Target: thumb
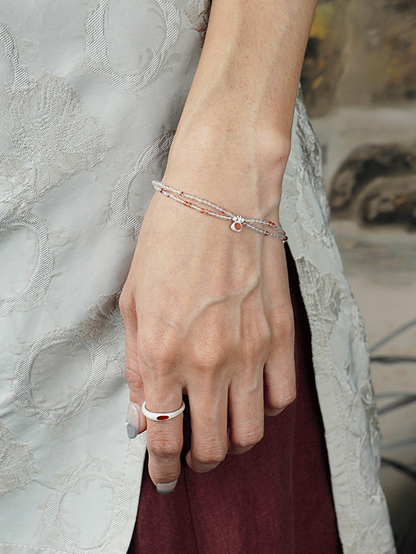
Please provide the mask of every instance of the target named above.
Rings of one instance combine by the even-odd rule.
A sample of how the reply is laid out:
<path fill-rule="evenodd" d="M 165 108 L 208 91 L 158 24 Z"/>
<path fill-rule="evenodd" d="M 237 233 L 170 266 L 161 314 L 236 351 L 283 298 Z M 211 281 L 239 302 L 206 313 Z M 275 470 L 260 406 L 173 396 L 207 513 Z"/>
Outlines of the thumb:
<path fill-rule="evenodd" d="M 130 390 L 130 400 L 127 411 L 126 420 L 126 428 L 128 439 L 134 439 L 139 434 L 145 431 L 147 427 L 147 421 L 143 413 L 141 408 L 145 399 L 141 375 L 137 371 L 134 373 L 133 382 L 129 377 L 128 382 Z M 126 368 L 126 375 L 131 372 Z"/>
<path fill-rule="evenodd" d="M 125 376 L 129 387 L 130 395 L 130 401 L 127 409 L 126 424 L 127 435 L 129 439 L 133 439 L 140 433 L 145 432 L 147 425 L 147 420 L 142 412 L 141 407 L 145 399 L 143 381 L 140 371 L 137 353 L 137 345 L 136 341 L 137 335 L 137 327 L 136 314 L 130 312 L 127 317 L 123 315 L 125 330 L 125 345 L 126 357 Z"/>

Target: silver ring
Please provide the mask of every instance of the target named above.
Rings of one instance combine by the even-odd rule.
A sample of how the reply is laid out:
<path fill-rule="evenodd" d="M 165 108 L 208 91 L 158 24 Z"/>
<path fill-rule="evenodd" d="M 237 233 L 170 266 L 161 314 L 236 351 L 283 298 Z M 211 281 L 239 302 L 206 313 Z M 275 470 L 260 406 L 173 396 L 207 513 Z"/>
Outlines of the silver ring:
<path fill-rule="evenodd" d="M 185 409 L 185 404 L 182 400 L 182 405 L 178 410 L 171 412 L 152 412 L 148 410 L 145 406 L 146 402 L 143 402 L 141 409 L 145 417 L 153 421 L 164 421 L 175 418 L 182 413 Z"/>

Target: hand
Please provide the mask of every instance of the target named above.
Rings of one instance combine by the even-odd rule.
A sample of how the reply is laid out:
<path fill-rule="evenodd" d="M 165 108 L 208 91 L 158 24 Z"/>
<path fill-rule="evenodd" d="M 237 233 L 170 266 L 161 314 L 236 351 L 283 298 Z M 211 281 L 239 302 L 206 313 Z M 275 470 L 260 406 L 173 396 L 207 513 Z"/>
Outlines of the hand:
<path fill-rule="evenodd" d="M 146 213 L 129 274 L 120 299 L 120 306 L 126 328 L 126 377 L 129 385 L 131 402 L 141 406 L 144 400 L 149 411 L 174 411 L 181 406 L 183 392 L 189 397 L 192 432 L 191 448 L 186 457 L 187 464 L 197 472 L 208 472 L 222 461 L 228 451 L 239 455 L 252 447 L 263 437 L 264 415 L 276 415 L 295 398 L 295 377 L 293 347 L 294 335 L 293 322 L 283 242 L 245 229 L 240 233 L 232 233 L 227 222 L 197 212 L 159 194 L 155 194 Z M 138 433 L 147 429 L 147 443 L 149 454 L 149 474 L 155 484 L 174 483 L 180 472 L 180 454 L 182 446 L 182 415 L 164 423 L 146 420 L 139 409 Z M 243 215 L 251 215 L 248 207 Z"/>

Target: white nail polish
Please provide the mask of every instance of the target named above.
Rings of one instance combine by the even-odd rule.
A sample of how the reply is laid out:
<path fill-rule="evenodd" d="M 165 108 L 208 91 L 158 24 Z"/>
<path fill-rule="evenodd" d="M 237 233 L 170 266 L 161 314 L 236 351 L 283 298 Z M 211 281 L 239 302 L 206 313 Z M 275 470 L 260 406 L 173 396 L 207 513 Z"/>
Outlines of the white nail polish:
<path fill-rule="evenodd" d="M 127 435 L 129 439 L 133 439 L 137 436 L 139 424 L 139 412 L 140 408 L 137 404 L 130 402 L 128 407 L 126 421 L 126 427 Z"/>
<path fill-rule="evenodd" d="M 176 478 L 176 480 L 170 483 L 158 483 L 156 489 L 157 487 L 157 492 L 161 494 L 162 495 L 167 495 L 173 491 L 176 485 L 178 480 Z"/>

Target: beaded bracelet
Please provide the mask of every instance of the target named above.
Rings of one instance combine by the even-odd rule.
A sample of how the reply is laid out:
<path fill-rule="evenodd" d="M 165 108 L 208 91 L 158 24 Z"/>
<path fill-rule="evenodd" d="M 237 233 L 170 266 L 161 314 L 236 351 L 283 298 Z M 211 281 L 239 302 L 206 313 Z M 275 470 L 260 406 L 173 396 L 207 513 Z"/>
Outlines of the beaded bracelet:
<path fill-rule="evenodd" d="M 236 232 L 241 232 L 244 226 L 263 235 L 276 238 L 285 242 L 289 239 L 282 228 L 271 221 L 266 221 L 258 219 L 253 219 L 245 218 L 239 215 L 234 214 L 208 201 L 186 193 L 168 186 L 159 181 L 153 180 L 152 184 L 155 190 L 176 201 L 184 205 L 192 208 L 202 213 L 223 219 L 232 221 L 230 228 Z M 205 209 L 193 203 L 192 200 L 218 211 L 215 212 Z M 254 225 L 254 224 L 262 225 L 273 229 L 279 233 L 270 232 Z"/>

